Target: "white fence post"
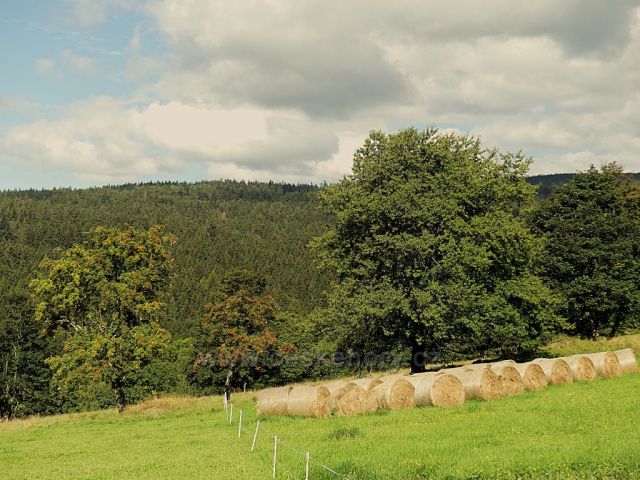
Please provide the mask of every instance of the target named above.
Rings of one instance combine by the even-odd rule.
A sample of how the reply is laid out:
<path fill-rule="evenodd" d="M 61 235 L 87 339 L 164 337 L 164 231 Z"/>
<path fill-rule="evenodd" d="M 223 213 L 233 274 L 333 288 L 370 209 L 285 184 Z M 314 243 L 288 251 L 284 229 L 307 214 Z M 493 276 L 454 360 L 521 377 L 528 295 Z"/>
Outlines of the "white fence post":
<path fill-rule="evenodd" d="M 276 434 L 274 437 L 274 447 L 273 466 L 273 479 L 276 479 L 276 475 L 277 455 L 277 450 L 278 438 Z"/>
<path fill-rule="evenodd" d="M 228 422 L 228 405 L 227 394 L 228 393 L 224 392 L 223 402 L 225 413 L 226 419 Z"/>
<path fill-rule="evenodd" d="M 256 424 L 256 426 L 254 434 L 252 443 L 251 450 L 253 452 L 255 448 L 257 436 L 260 423 L 260 420 L 258 420 Z"/>
<path fill-rule="evenodd" d="M 230 407 L 229 424 L 232 425 L 233 415 L 233 402 L 232 404 L 231 402 Z"/>
<path fill-rule="evenodd" d="M 238 436 L 239 439 L 241 437 L 242 423 L 243 414 L 243 410 L 241 408 L 239 419 Z"/>
<path fill-rule="evenodd" d="M 309 470 L 310 454 L 308 450 L 306 453 L 306 457 L 305 476 L 305 480 L 309 480 Z"/>

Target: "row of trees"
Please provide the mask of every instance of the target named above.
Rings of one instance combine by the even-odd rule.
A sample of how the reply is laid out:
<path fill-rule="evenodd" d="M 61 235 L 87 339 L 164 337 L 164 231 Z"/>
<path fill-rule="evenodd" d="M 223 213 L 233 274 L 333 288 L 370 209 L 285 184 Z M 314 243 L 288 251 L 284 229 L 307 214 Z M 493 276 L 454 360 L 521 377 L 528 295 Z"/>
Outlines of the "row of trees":
<path fill-rule="evenodd" d="M 226 273 L 212 273 L 205 268 L 215 252 L 201 251 L 211 245 L 190 237 L 176 239 L 174 229 L 150 226 L 92 228 L 83 240 L 42 261 L 29 286 L 34 303 L 18 283 L 2 285 L 3 304 L 16 306 L 2 311 L 0 354 L 4 367 L 1 373 L 0 415 L 31 413 L 25 404 L 47 405 L 43 412 L 84 406 L 78 399 L 93 398 L 92 407 L 116 403 L 119 409 L 151 392 L 171 390 L 204 392 L 248 386 L 262 386 L 367 367 L 384 352 L 400 353 L 416 372 L 428 361 L 444 362 L 481 355 L 527 357 L 556 331 L 592 337 L 615 334 L 638 325 L 640 274 L 638 257 L 640 220 L 638 183 L 614 164 L 580 173 L 542 200 L 526 177 L 530 161 L 522 156 L 484 148 L 476 138 L 409 129 L 392 135 L 374 132 L 356 153 L 352 175 L 319 191 L 320 212 L 316 207 L 315 192 L 292 188 L 275 194 L 278 185 L 248 186 L 278 202 L 279 195 L 297 195 L 287 217 L 270 219 L 279 225 L 305 224 L 305 234 L 289 238 L 286 227 L 271 242 L 269 269 L 225 269 Z M 230 209 L 219 210 L 221 199 L 194 187 L 169 185 L 181 199 L 194 193 L 200 202 L 214 206 L 215 223 L 200 219 L 210 240 L 219 236 Z M 261 229 L 245 223 L 237 242 L 219 247 L 244 256 L 261 245 Z M 307 291 L 286 293 L 272 287 L 276 271 L 280 286 L 292 281 Z M 184 264 L 196 262 L 200 280 L 185 275 Z M 311 258 L 321 257 L 323 270 L 311 268 Z M 304 251 L 305 267 L 291 253 Z M 314 255 L 303 248 L 313 236 Z M 141 187 L 130 186 L 115 191 L 126 194 Z M 14 229 L 10 230 L 4 245 L 15 241 Z M 311 204 L 313 215 L 297 218 Z M 301 299 L 311 295 L 313 311 Z M 164 198 L 155 191 L 151 206 Z M 186 244 L 193 259 L 184 257 Z M 20 258 L 17 248 L 10 255 Z M 39 382 L 23 381 L 31 376 Z"/>

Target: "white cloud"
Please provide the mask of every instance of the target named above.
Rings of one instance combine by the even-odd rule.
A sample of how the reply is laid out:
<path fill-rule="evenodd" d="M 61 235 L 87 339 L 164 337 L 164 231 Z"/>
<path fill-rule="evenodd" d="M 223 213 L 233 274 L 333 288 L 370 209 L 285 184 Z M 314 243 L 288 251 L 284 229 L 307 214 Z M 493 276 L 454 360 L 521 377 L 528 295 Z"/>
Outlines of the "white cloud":
<path fill-rule="evenodd" d="M 68 0 L 77 21 L 86 26 L 105 21 L 118 9 L 131 8 L 151 19 L 138 24 L 130 36 L 125 77 L 140 84 L 138 103 L 99 99 L 76 105 L 50 121 L 15 127 L 2 135 L 4 154 L 85 175 L 94 174 L 132 179 L 144 175 L 179 174 L 186 165 L 197 165 L 214 177 L 314 180 L 335 179 L 349 170 L 353 152 L 371 129 L 394 130 L 408 126 L 440 125 L 445 129 L 478 134 L 487 144 L 535 155 L 532 173 L 572 171 L 611 160 L 621 161 L 630 170 L 640 170 L 639 144 L 640 118 L 640 10 L 637 1 L 602 2 L 598 0 L 515 2 L 508 0 L 429 2 L 413 0 L 294 1 L 279 0 L 231 2 L 220 0 Z M 167 52 L 152 57 L 142 53 L 149 33 L 164 40 Z M 92 60 L 69 53 L 60 56 L 64 64 L 89 72 Z M 48 58 L 37 69 L 44 75 L 55 75 L 57 65 Z"/>
<path fill-rule="evenodd" d="M 142 107 L 131 105 L 106 97 L 75 104 L 66 111 L 61 119 L 11 127 L 0 138 L 0 149 L 3 159 L 19 164 L 73 172 L 78 179 L 101 178 L 105 181 L 133 181 L 142 177 L 177 173 L 188 164 L 194 164 L 210 171 L 232 164 L 249 179 L 274 175 L 280 178 L 323 178 L 334 170 L 323 171 L 322 164 L 338 150 L 338 140 L 331 130 L 311 123 L 303 114 L 289 111 L 276 112 L 252 107 L 229 109 L 198 108 L 177 103 L 164 104 L 154 103 Z"/>

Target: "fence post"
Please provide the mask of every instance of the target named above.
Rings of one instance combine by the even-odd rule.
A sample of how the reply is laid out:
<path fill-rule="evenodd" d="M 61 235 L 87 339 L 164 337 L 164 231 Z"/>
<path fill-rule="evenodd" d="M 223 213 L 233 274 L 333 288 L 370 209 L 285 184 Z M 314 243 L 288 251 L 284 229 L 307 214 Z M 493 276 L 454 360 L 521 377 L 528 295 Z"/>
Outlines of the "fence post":
<path fill-rule="evenodd" d="M 225 392 L 224 391 L 223 404 L 225 412 L 226 419 L 228 422 L 228 406 L 227 393 Z"/>
<path fill-rule="evenodd" d="M 309 480 L 309 470 L 310 454 L 308 450 L 306 453 L 306 457 L 305 476 L 305 480 Z"/>
<path fill-rule="evenodd" d="M 243 410 L 241 408 L 239 419 L 238 436 L 239 439 L 241 437 L 242 423 L 243 414 Z"/>
<path fill-rule="evenodd" d="M 276 479 L 276 475 L 277 457 L 277 449 L 278 439 L 277 435 L 274 435 L 274 447 L 273 466 L 273 479 Z"/>
<path fill-rule="evenodd" d="M 251 449 L 252 453 L 254 451 L 257 437 L 259 427 L 260 423 L 260 420 L 257 420 L 256 426 L 253 438 Z"/>
<path fill-rule="evenodd" d="M 233 415 L 233 403 L 231 403 L 230 406 L 229 423 L 231 425 L 232 425 Z"/>

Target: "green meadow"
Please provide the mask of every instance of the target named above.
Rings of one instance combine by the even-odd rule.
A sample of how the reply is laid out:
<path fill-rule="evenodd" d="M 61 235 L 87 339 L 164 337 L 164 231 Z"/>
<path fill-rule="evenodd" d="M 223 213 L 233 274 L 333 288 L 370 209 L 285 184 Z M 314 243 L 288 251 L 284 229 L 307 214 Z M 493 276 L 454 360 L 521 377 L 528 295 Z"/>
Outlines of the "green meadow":
<path fill-rule="evenodd" d="M 170 397 L 154 399 L 132 407 L 122 416 L 113 410 L 21 420 L 0 424 L 0 477 L 4 479 L 266 479 L 272 476 L 273 433 L 287 443 L 279 445 L 279 464 L 277 478 L 304 478 L 304 457 L 289 447 L 312 454 L 311 480 L 337 478 L 314 462 L 323 464 L 353 480 L 385 479 L 580 478 L 640 478 L 640 373 L 617 378 L 549 387 L 542 391 L 492 402 L 471 401 L 460 407 L 448 409 L 429 408 L 377 413 L 358 417 L 315 419 L 272 417 L 262 419 L 254 453 L 250 451 L 255 422 L 255 393 L 234 396 L 234 423 L 229 426 L 219 397 L 191 398 Z M 238 439 L 238 411 L 243 410 L 244 429 Z"/>

